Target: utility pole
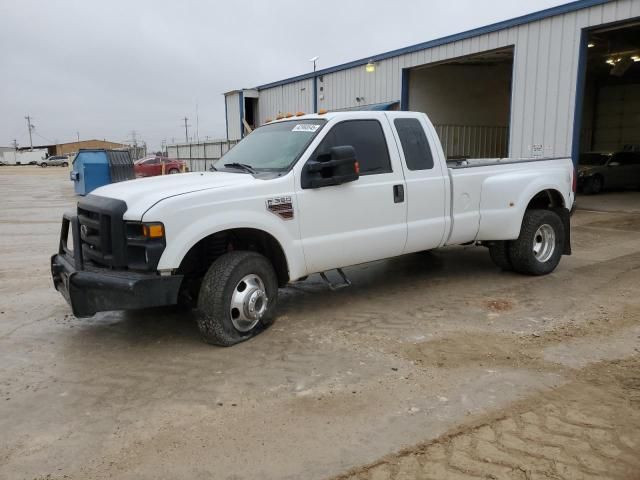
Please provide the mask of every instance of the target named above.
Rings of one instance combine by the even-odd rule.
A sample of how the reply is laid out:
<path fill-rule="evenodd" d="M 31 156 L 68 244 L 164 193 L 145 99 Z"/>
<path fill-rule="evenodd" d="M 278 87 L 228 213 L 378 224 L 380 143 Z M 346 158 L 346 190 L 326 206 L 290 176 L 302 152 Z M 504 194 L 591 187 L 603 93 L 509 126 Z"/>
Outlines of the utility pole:
<path fill-rule="evenodd" d="M 31 121 L 32 120 L 30 115 L 28 115 L 24 117 L 27 121 L 29 135 L 30 143 L 30 151 L 33 151 L 32 134 L 32 130 L 35 128 Z"/>
<path fill-rule="evenodd" d="M 199 144 L 199 124 L 198 107 L 198 103 L 196 103 L 196 140 Z"/>
<path fill-rule="evenodd" d="M 188 117 L 185 116 L 183 120 L 184 120 L 185 136 L 185 143 L 189 143 L 188 130 Z"/>
<path fill-rule="evenodd" d="M 139 158 L 138 155 L 137 137 L 137 133 L 136 130 L 132 130 L 130 133 L 131 137 L 131 142 L 133 145 L 133 155 L 135 161 Z"/>
<path fill-rule="evenodd" d="M 14 138 L 13 143 L 14 150 L 17 150 L 18 148 L 18 143 L 16 138 L 15 140 Z"/>
<path fill-rule="evenodd" d="M 79 131 L 76 132 L 77 137 L 77 141 L 79 144 L 80 140 Z"/>

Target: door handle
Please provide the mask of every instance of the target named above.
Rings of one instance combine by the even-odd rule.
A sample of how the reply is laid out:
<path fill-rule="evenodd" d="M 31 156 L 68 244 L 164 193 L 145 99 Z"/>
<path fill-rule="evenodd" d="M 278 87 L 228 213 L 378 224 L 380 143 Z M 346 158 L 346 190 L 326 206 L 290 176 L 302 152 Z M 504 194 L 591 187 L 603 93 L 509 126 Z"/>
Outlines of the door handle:
<path fill-rule="evenodd" d="M 404 202 L 404 185 L 400 184 L 401 185 L 394 185 L 393 187 L 393 191 L 394 203 L 400 203 Z"/>

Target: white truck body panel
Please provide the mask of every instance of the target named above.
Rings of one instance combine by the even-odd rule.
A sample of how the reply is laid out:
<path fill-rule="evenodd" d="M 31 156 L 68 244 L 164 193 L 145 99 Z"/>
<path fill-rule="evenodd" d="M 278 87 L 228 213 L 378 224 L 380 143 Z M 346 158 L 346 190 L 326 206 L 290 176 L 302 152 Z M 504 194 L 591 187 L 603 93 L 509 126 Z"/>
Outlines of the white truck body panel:
<path fill-rule="evenodd" d="M 409 112 L 341 112 L 322 115 L 307 115 L 299 119 L 321 119 L 327 122 L 292 168 L 280 177 L 260 179 L 246 173 L 213 172 L 184 174 L 133 180 L 103 187 L 95 191 L 95 195 L 124 200 L 127 204 L 126 221 L 160 221 L 165 225 L 166 245 L 158 266 L 159 271 L 174 271 L 192 246 L 208 235 L 229 229 L 250 228 L 267 232 L 278 241 L 286 256 L 291 281 L 309 274 L 437 247 L 483 240 L 509 240 L 517 238 L 527 204 L 538 192 L 555 189 L 562 197 L 565 208 L 570 209 L 575 198 L 572 191 L 573 165 L 570 158 L 532 161 L 472 160 L 466 166 L 449 168 L 435 130 L 425 114 Z M 387 143 L 393 172 L 359 176 L 358 180 L 340 185 L 302 189 L 300 181 L 304 166 L 322 140 L 336 123 L 353 119 L 371 119 L 380 121 Z M 409 171 L 393 120 L 397 118 L 417 118 L 425 130 L 434 161 L 433 169 Z M 293 219 L 283 219 L 265 209 L 268 199 L 290 197 L 294 212 Z M 395 204 L 391 192 L 400 184 L 404 190 L 404 201 Z"/>

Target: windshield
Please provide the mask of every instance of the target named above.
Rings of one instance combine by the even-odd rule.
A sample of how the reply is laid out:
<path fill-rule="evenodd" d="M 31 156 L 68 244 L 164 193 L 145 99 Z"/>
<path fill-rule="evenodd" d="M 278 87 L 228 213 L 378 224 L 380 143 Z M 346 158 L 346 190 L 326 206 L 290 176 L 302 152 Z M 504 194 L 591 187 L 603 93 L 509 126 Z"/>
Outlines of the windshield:
<path fill-rule="evenodd" d="M 595 153 L 589 153 L 585 154 L 582 154 L 579 159 L 579 165 L 600 166 L 604 166 L 609 158 L 609 156 L 605 154 Z"/>
<path fill-rule="evenodd" d="M 255 130 L 224 155 L 216 165 L 216 167 L 234 163 L 246 165 L 257 171 L 281 171 L 288 170 L 304 151 L 327 121 L 319 119 L 306 119 L 304 120 L 295 120 L 265 125 Z"/>

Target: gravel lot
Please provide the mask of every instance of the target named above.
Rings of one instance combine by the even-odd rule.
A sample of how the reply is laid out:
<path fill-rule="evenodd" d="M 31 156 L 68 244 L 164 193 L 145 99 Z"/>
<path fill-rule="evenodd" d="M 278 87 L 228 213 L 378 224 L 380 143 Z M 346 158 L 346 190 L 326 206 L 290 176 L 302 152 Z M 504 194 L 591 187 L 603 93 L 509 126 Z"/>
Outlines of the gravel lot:
<path fill-rule="evenodd" d="M 498 271 L 483 248 L 460 247 L 402 257 L 348 269 L 354 287 L 333 293 L 315 276 L 282 291 L 281 313 L 273 327 L 249 342 L 225 350 L 201 343 L 192 315 L 170 309 L 100 314 L 90 319 L 76 319 L 50 282 L 49 257 L 56 250 L 61 216 L 75 201 L 65 168 L 1 167 L 0 180 L 0 478 L 145 479 L 281 479 L 501 478 L 518 479 L 639 479 L 640 470 L 640 192 L 603 194 L 601 204 L 590 197 L 572 219 L 574 256 L 564 258 L 554 274 L 537 279 Z"/>

